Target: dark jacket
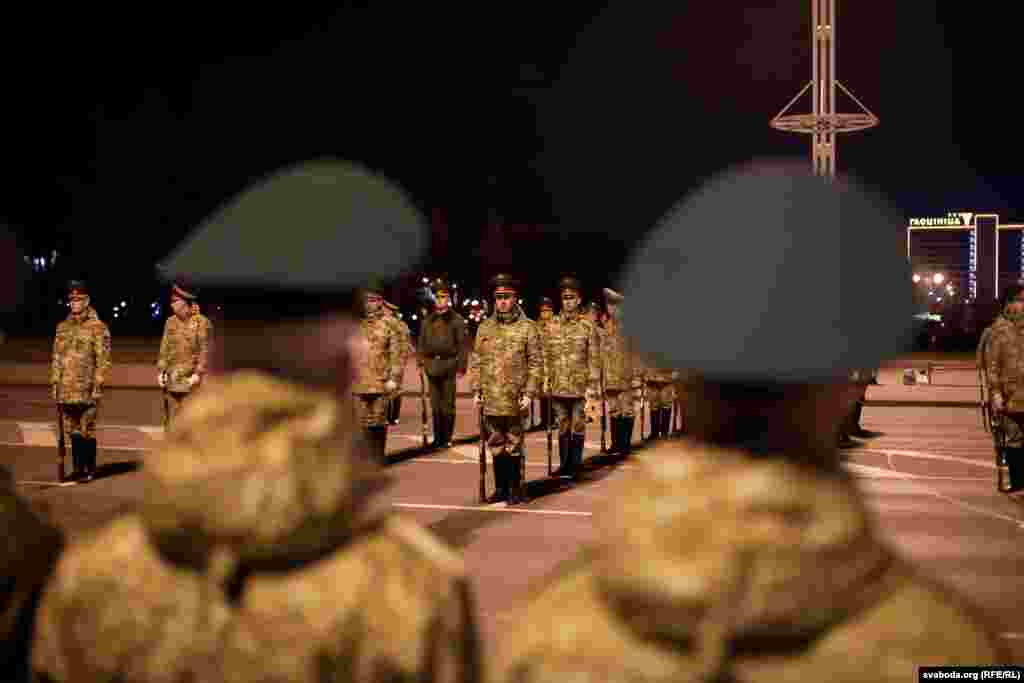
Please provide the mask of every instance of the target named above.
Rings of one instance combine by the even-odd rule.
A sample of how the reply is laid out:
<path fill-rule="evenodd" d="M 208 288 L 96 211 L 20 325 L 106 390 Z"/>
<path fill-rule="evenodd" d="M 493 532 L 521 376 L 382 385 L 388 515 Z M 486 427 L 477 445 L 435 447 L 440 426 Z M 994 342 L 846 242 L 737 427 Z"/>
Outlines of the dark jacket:
<path fill-rule="evenodd" d="M 417 354 L 427 374 L 434 377 L 443 376 L 466 372 L 467 365 L 466 324 L 464 318 L 450 308 L 445 314 L 432 313 L 422 322 L 417 344 Z"/>

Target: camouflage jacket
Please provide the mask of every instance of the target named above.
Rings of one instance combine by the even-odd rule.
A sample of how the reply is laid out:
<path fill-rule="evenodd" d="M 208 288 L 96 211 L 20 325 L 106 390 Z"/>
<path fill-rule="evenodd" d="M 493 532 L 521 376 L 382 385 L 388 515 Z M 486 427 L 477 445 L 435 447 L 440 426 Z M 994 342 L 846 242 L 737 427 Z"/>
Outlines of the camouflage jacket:
<path fill-rule="evenodd" d="M 0 671 L 4 672 L 4 680 L 18 682 L 29 681 L 29 655 L 32 638 L 32 627 L 40 593 L 55 566 L 63 544 L 62 534 L 54 527 L 36 515 L 16 493 L 8 471 L 0 466 L 0 525 L 5 530 L 0 549 Z"/>
<path fill-rule="evenodd" d="M 400 339 L 400 347 L 401 351 L 399 363 L 401 368 L 399 378 L 397 381 L 401 390 L 404 378 L 405 369 L 409 359 L 413 355 L 412 336 L 410 328 L 403 320 L 392 317 L 393 322 Z"/>
<path fill-rule="evenodd" d="M 623 332 L 619 323 L 611 319 L 602 339 L 602 351 L 601 356 L 603 364 L 605 390 L 622 391 L 640 387 L 643 378 L 642 369 L 634 360 L 628 341 Z"/>
<path fill-rule="evenodd" d="M 601 369 L 600 340 L 597 326 L 584 316 L 577 314 L 569 316 L 563 313 L 550 321 L 545 339 L 545 380 L 549 395 L 557 397 L 582 397 L 588 389 L 598 390 L 600 383 Z"/>
<path fill-rule="evenodd" d="M 207 373 L 209 353 L 209 346 L 212 339 L 212 324 L 208 318 L 200 313 L 192 313 L 186 321 L 183 321 L 174 314 L 166 320 L 157 365 L 160 372 L 167 372 L 168 376 L 167 390 L 178 392 L 188 392 L 192 389 L 187 379 L 194 373 L 201 378 Z"/>
<path fill-rule="evenodd" d="M 994 377 L 990 365 L 992 358 L 992 343 L 993 337 L 998 330 L 1001 335 L 1006 334 L 1013 335 L 1013 324 L 1006 316 L 1001 314 L 995 321 L 982 332 L 976 354 L 977 364 L 982 370 L 990 390 L 998 386 L 998 378 Z"/>
<path fill-rule="evenodd" d="M 101 397 L 103 388 L 109 378 L 111 367 L 111 339 L 109 328 L 100 320 L 92 307 L 88 307 L 80 316 L 70 315 L 57 326 L 50 375 L 50 383 L 58 387 L 58 401 L 64 403 L 90 403 Z"/>
<path fill-rule="evenodd" d="M 658 367 L 649 361 L 641 360 L 642 370 L 641 370 L 644 381 L 648 384 L 664 385 L 674 383 L 680 375 L 677 371 Z"/>
<path fill-rule="evenodd" d="M 923 576 L 879 542 L 856 486 L 845 476 L 817 472 L 776 459 L 686 442 L 660 446 L 639 460 L 640 467 L 596 517 L 598 543 L 537 588 L 527 606 L 509 617 L 494 680 L 520 683 L 564 680 L 643 681 L 898 681 L 915 680 L 917 666 L 1009 661 L 989 626 L 959 595 Z"/>
<path fill-rule="evenodd" d="M 501 314 L 496 313 L 482 322 L 478 328 L 468 371 L 471 389 L 474 393 L 483 392 L 485 414 L 489 416 L 513 416 L 521 413 L 518 403 L 521 396 L 536 397 L 539 393 L 542 369 L 542 351 L 540 337 L 535 323 L 528 319 L 518 308 L 501 320 Z"/>
<path fill-rule="evenodd" d="M 398 384 L 402 383 L 403 367 L 402 362 L 405 355 L 403 348 L 403 341 L 392 317 L 381 312 L 362 317 L 361 326 L 366 345 L 356 362 L 357 378 L 354 383 L 352 391 L 356 394 L 383 394 L 388 393 L 384 385 L 390 379 Z"/>
<path fill-rule="evenodd" d="M 327 395 L 253 371 L 213 379 L 184 408 L 180 422 L 159 450 L 148 456 L 143 483 L 146 496 L 137 513 L 120 517 L 69 547 L 41 601 L 32 656 L 35 670 L 54 681 L 194 682 L 478 681 L 480 672 L 469 585 L 461 559 L 428 532 L 393 512 L 388 501 L 374 494 L 384 484 L 379 470 L 369 462 L 351 418 L 351 408 Z"/>
<path fill-rule="evenodd" d="M 546 351 L 547 345 L 547 339 L 550 333 L 554 317 L 545 321 L 541 319 L 535 322 L 537 327 L 541 343 L 541 347 L 545 350 L 542 354 L 542 369 L 540 381 L 541 388 L 546 385 L 548 375 Z"/>

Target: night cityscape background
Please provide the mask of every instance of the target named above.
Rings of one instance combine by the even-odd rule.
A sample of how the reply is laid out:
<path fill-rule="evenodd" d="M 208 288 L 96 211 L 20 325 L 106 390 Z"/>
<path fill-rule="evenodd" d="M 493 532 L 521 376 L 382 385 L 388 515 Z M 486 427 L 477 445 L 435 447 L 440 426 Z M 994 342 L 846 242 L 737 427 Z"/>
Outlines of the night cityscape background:
<path fill-rule="evenodd" d="M 252 182 L 282 166 L 323 155 L 357 160 L 402 183 L 431 221 L 433 244 L 428 262 L 393 291 L 392 299 L 412 314 L 420 276 L 446 274 L 462 285 L 465 298 L 480 298 L 486 278 L 503 269 L 523 275 L 528 313 L 564 271 L 584 279 L 588 299 L 614 283 L 631 249 L 666 210 L 711 174 L 755 156 L 808 157 L 809 138 L 771 130 L 767 123 L 811 77 L 810 12 L 806 2 L 678 3 L 658 7 L 616 2 L 555 13 L 549 5 L 489 5 L 471 9 L 381 2 L 320 11 L 247 10 L 246 14 L 169 15 L 152 18 L 84 8 L 63 10 L 58 22 L 39 8 L 14 9 L 2 50 L 6 61 L 4 198 L 0 214 L 30 258 L 31 276 L 18 309 L 0 318 L 0 328 L 12 335 L 47 335 L 63 314 L 63 282 L 79 275 L 91 282 L 94 303 L 116 336 L 158 334 L 166 314 L 166 289 L 154 278 L 154 265 L 212 210 Z M 995 212 L 1006 222 L 1024 221 L 1018 165 L 1022 144 L 1016 129 L 1015 29 L 1006 5 L 861 2 L 839 4 L 838 77 L 882 120 L 879 128 L 838 138 L 837 172 L 864 179 L 910 217 L 943 215 L 948 211 Z"/>

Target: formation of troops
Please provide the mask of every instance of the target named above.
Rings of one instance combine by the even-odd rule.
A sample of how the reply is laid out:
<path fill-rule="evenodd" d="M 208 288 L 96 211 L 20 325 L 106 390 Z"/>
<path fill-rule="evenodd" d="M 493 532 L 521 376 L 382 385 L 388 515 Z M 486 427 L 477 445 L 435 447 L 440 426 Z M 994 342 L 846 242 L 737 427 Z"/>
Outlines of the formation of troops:
<path fill-rule="evenodd" d="M 435 449 L 452 443 L 456 379 L 467 374 L 496 487 L 492 500 L 524 503 L 524 437 L 533 403 L 540 399 L 542 425 L 558 432 L 559 476 L 580 478 L 588 399 L 607 415 L 613 452 L 636 463 L 595 517 L 597 540 L 539 584 L 502 631 L 493 653 L 481 643 L 471 584 L 459 554 L 382 501 L 385 442 L 414 345 L 388 300 L 386 283 L 423 258 L 428 231 L 411 201 L 391 182 L 350 163 L 318 161 L 284 170 L 240 194 L 211 218 L 163 263 L 163 273 L 184 273 L 171 286 L 172 310 L 161 346 L 158 381 L 168 396 L 166 443 L 145 460 L 143 504 L 66 547 L 58 532 L 26 509 L 8 477 L 0 477 L 0 511 L 6 527 L 2 657 L 16 679 L 42 681 L 508 681 L 910 680 L 918 665 L 1007 663 L 991 625 L 963 597 L 926 577 L 879 539 L 858 488 L 842 470 L 836 442 L 859 433 L 859 407 L 873 373 L 855 369 L 897 354 L 910 316 L 898 302 L 844 309 L 846 338 L 832 334 L 837 321 L 799 312 L 801 344 L 777 344 L 793 337 L 785 307 L 807 293 L 801 277 L 779 278 L 775 292 L 719 326 L 705 325 L 681 335 L 666 325 L 659 299 L 664 292 L 696 291 L 729 257 L 755 194 L 762 242 L 748 246 L 754 269 L 783 261 L 789 273 L 816 272 L 822 259 L 837 258 L 842 221 L 855 222 L 858 241 L 848 258 L 871 255 L 879 285 L 894 293 L 910 279 L 899 250 L 880 249 L 893 227 L 855 187 L 836 187 L 788 169 L 746 169 L 716 181 L 665 217 L 640 249 L 618 292 L 605 288 L 606 323 L 581 305 L 582 282 L 569 275 L 557 281 L 560 310 L 546 298 L 535 322 L 517 304 L 522 284 L 511 274 L 497 273 L 489 283 L 495 306 L 469 346 L 466 322 L 451 309 L 447 282 L 435 281 L 436 308 L 422 324 L 415 347 L 416 367 L 429 391 Z M 95 473 L 95 413 L 110 371 L 110 333 L 89 306 L 87 287 L 72 282 L 71 315 L 58 329 L 51 380 L 81 479 Z M 1018 312 L 1010 306 L 987 340 L 993 406 L 1017 416 Z M 196 306 L 199 289 L 285 297 L 309 315 L 268 326 L 271 311 L 243 308 L 215 332 Z M 656 268 L 663 255 L 684 253 L 688 224 L 710 214 L 721 220 L 699 260 L 683 268 Z M 682 429 L 688 436 L 631 453 L 636 420 L 648 413 L 655 438 Z M 858 296 L 851 269 L 828 265 L 837 276 L 819 286 L 826 297 Z M 726 310 L 734 294 L 709 290 L 708 311 Z M 263 222 L 282 215 L 304 216 L 284 234 Z M 233 248 L 242 235 L 260 242 L 243 254 Z M 266 271 L 296 274 L 268 284 Z M 353 249 L 351 230 L 365 236 Z"/>

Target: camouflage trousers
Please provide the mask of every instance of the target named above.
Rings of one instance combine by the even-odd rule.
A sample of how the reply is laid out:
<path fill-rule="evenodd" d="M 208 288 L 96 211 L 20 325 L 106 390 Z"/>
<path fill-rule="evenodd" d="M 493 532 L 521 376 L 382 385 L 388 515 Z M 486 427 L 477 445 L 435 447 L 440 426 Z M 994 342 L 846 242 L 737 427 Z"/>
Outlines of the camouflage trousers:
<path fill-rule="evenodd" d="M 599 419 L 600 413 L 600 403 L 597 399 L 584 399 L 584 411 L 585 417 L 592 421 Z"/>
<path fill-rule="evenodd" d="M 179 415 L 185 401 L 190 396 L 190 392 L 165 391 L 163 395 L 164 399 L 165 412 L 164 417 L 164 425 L 165 431 L 170 430 Z"/>
<path fill-rule="evenodd" d="M 354 394 L 354 407 L 356 424 L 364 428 L 387 426 L 386 413 L 388 401 L 388 396 L 384 394 Z"/>
<path fill-rule="evenodd" d="M 71 435 L 76 434 L 88 439 L 96 439 L 96 422 L 98 411 L 98 403 L 81 403 L 61 404 L 61 417 L 65 448 L 71 449 Z"/>
<path fill-rule="evenodd" d="M 584 398 L 573 398 L 551 397 L 552 409 L 554 422 L 560 435 L 566 435 L 570 433 L 583 434 L 585 430 Z M 594 401 L 595 404 L 599 405 L 599 401 Z"/>
<path fill-rule="evenodd" d="M 646 399 L 651 410 L 671 408 L 675 395 L 674 385 L 670 383 L 648 383 L 646 387 Z"/>
<path fill-rule="evenodd" d="M 605 393 L 608 406 L 607 410 L 610 417 L 634 417 L 639 408 L 639 402 L 640 394 L 639 389 L 617 390 L 607 389 Z"/>
<path fill-rule="evenodd" d="M 485 445 L 492 458 L 502 455 L 520 456 L 524 455 L 524 436 L 523 415 L 518 416 L 484 416 Z"/>

